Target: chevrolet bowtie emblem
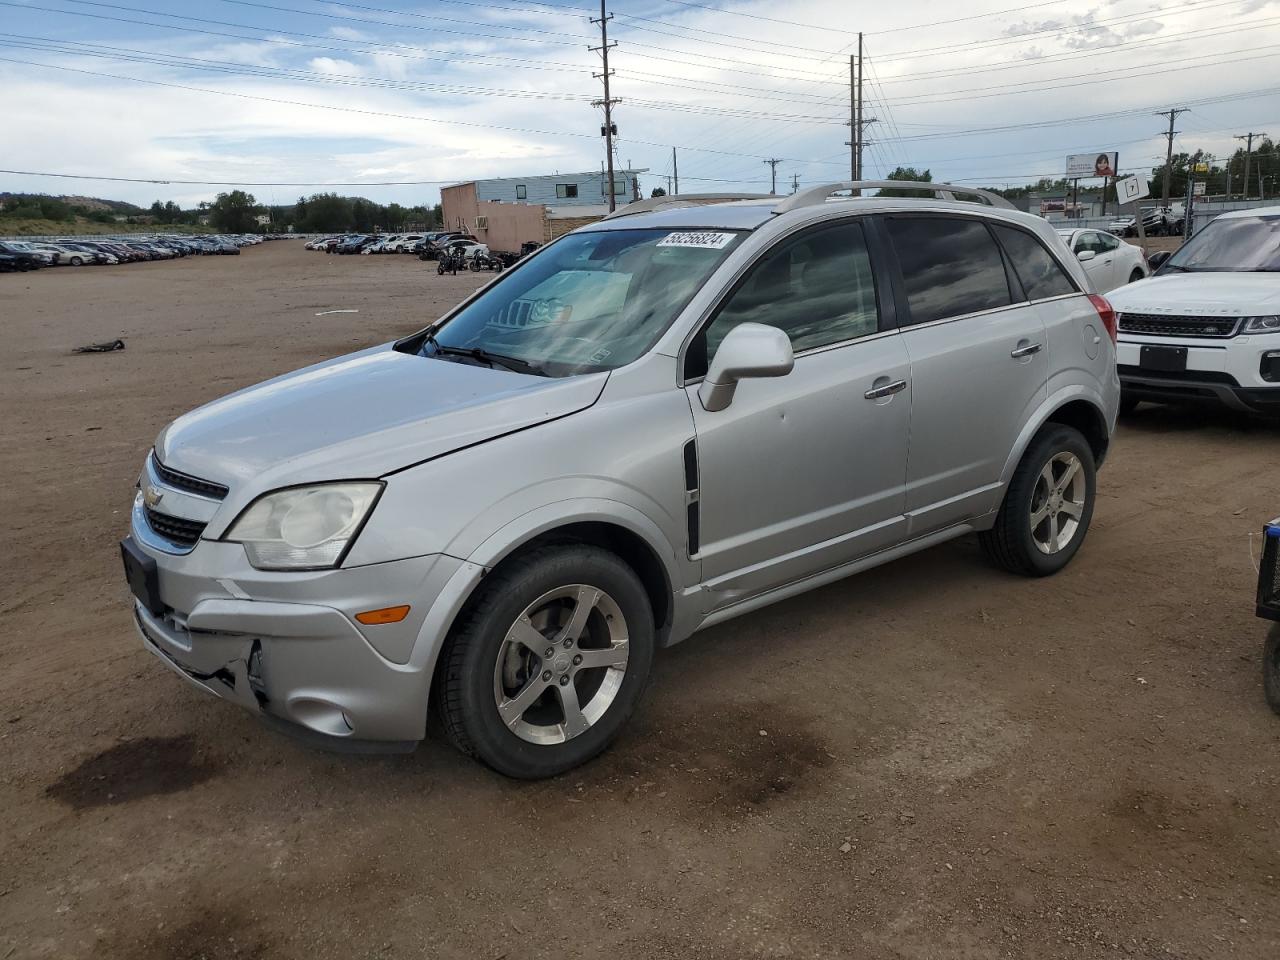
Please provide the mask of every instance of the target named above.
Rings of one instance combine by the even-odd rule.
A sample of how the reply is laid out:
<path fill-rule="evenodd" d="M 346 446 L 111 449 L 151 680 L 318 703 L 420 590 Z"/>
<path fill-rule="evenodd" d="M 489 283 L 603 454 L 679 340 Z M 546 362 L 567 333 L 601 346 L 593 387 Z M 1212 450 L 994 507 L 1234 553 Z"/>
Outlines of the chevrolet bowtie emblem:
<path fill-rule="evenodd" d="M 143 491 L 143 497 L 144 503 L 148 508 L 155 509 L 160 503 L 164 495 L 162 491 L 153 485 L 148 484 Z"/>

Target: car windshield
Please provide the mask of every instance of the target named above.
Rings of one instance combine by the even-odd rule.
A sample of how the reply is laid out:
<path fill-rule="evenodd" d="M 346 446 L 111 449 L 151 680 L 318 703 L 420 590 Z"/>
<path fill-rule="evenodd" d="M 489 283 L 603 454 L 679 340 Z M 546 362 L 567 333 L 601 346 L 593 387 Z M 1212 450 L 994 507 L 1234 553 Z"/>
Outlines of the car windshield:
<path fill-rule="evenodd" d="M 1169 271 L 1280 272 L 1280 215 L 1234 218 L 1221 218 L 1208 225 L 1171 257 L 1161 272 Z"/>
<path fill-rule="evenodd" d="M 618 368 L 638 358 L 655 342 L 744 234 L 720 230 L 635 229 L 587 232 L 568 235 L 504 276 L 425 339 L 420 349 L 423 356 L 458 355 L 458 351 L 478 351 L 477 360 L 485 354 L 514 359 L 528 368 L 555 377 Z"/>

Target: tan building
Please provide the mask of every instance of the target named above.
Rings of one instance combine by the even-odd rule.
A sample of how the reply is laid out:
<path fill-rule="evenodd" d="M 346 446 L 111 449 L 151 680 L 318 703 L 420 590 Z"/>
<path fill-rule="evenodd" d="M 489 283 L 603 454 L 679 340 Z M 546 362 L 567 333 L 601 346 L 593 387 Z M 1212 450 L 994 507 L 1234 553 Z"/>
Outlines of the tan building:
<path fill-rule="evenodd" d="M 496 252 L 518 252 L 524 242 L 545 243 L 578 227 L 598 220 L 607 213 L 607 178 L 597 173 L 581 173 L 465 182 L 441 188 L 443 229 L 468 231 Z M 616 204 L 629 203 L 640 196 L 638 176 L 644 170 L 619 170 L 614 188 Z"/>

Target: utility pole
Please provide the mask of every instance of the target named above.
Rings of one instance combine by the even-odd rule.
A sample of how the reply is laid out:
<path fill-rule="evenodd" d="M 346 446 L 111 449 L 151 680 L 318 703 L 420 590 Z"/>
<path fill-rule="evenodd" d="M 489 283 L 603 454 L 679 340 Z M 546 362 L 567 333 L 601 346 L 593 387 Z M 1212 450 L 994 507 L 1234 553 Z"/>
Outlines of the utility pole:
<path fill-rule="evenodd" d="M 610 44 L 607 37 L 607 23 L 613 16 L 606 12 L 606 0 L 600 0 L 600 18 L 590 20 L 600 25 L 601 33 L 601 46 L 590 50 L 600 52 L 602 59 L 602 73 L 593 74 L 593 78 L 602 79 L 604 96 L 602 100 L 593 101 L 593 106 L 604 106 L 604 121 L 602 133 L 606 140 L 608 205 L 611 213 L 615 210 L 616 202 L 614 187 L 614 162 L 613 139 L 616 131 L 612 121 L 612 106 L 619 101 L 610 96 L 610 78 L 613 72 L 609 69 L 608 54 L 611 47 L 617 43 Z"/>
<path fill-rule="evenodd" d="M 858 36 L 858 51 L 856 55 L 850 55 L 850 140 L 845 142 L 850 148 L 851 180 L 858 181 L 864 179 L 863 151 L 867 142 L 865 138 L 865 128 L 871 124 L 877 122 L 876 118 L 866 118 L 863 97 L 863 72 L 864 68 L 863 37 L 861 31 Z M 856 197 L 861 195 L 861 190 L 856 190 L 852 192 Z"/>
<path fill-rule="evenodd" d="M 1266 136 L 1266 132 L 1254 132 L 1250 131 L 1245 135 L 1236 135 L 1234 139 L 1246 141 L 1246 147 L 1244 163 L 1244 172 L 1242 194 L 1242 199 L 1247 199 L 1249 190 L 1249 176 L 1251 164 L 1252 141 L 1255 136 L 1260 138 Z"/>
<path fill-rule="evenodd" d="M 1162 198 L 1162 205 L 1167 208 L 1170 202 L 1171 180 L 1171 170 L 1173 139 L 1178 132 L 1174 128 L 1175 119 L 1179 114 L 1188 112 L 1188 108 L 1171 108 L 1170 110 L 1157 112 L 1157 116 L 1167 116 L 1169 120 L 1169 127 L 1166 134 L 1167 140 L 1166 162 L 1163 180 Z"/>
<path fill-rule="evenodd" d="M 858 162 L 860 149 L 858 145 L 860 129 L 858 114 L 858 102 L 856 90 L 855 57 L 851 54 L 849 60 L 850 88 L 850 140 L 848 144 L 850 148 L 850 179 L 856 182 L 859 178 Z M 861 33 L 858 40 L 861 41 Z"/>
<path fill-rule="evenodd" d="M 781 159 L 775 158 L 762 161 L 771 166 L 771 194 L 776 196 L 776 167 L 781 161 Z"/>
<path fill-rule="evenodd" d="M 794 173 L 793 175 L 792 192 L 793 194 L 798 192 L 798 173 Z M 1260 183 L 1261 181 L 1261 170 L 1260 172 Z"/>
<path fill-rule="evenodd" d="M 863 145 L 864 125 L 863 80 L 864 63 L 863 50 L 863 33 L 859 30 L 857 48 L 857 85 L 856 89 L 857 111 L 857 128 L 853 138 L 856 142 L 856 169 L 855 180 L 861 180 L 863 175 Z M 861 195 L 859 190 L 856 195 Z"/>
<path fill-rule="evenodd" d="M 679 192 L 678 169 L 677 162 L 677 152 L 675 146 L 672 149 L 672 161 L 674 184 L 674 194 L 678 196 Z"/>

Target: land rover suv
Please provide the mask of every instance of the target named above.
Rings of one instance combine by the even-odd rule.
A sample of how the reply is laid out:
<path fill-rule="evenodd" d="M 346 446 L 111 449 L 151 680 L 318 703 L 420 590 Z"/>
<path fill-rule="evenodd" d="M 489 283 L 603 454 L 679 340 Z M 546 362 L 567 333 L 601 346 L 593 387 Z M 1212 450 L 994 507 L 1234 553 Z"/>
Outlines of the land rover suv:
<path fill-rule="evenodd" d="M 1280 414 L 1280 207 L 1229 212 L 1216 218 L 1163 263 L 1152 277 L 1114 291 L 1108 295 L 1119 316 L 1118 363 L 1126 411 L 1142 401 L 1177 403 L 1209 401 L 1243 412 Z"/>
<path fill-rule="evenodd" d="M 1094 509 L 1096 470 L 1106 454 L 1119 403 L 1112 312 L 1050 225 L 982 192 L 927 183 L 938 199 L 832 197 L 835 193 L 903 184 L 842 183 L 779 198 L 668 197 L 634 203 L 539 250 L 418 333 L 253 386 L 184 415 L 164 430 L 145 459 L 122 556 L 144 645 L 182 677 L 288 731 L 355 749 L 405 749 L 425 737 L 431 706 L 454 744 L 506 775 L 531 779 L 564 771 L 604 750 L 636 708 L 657 650 L 773 602 L 973 532 L 999 568 L 1031 577 L 1056 573 L 1081 549 Z"/>

